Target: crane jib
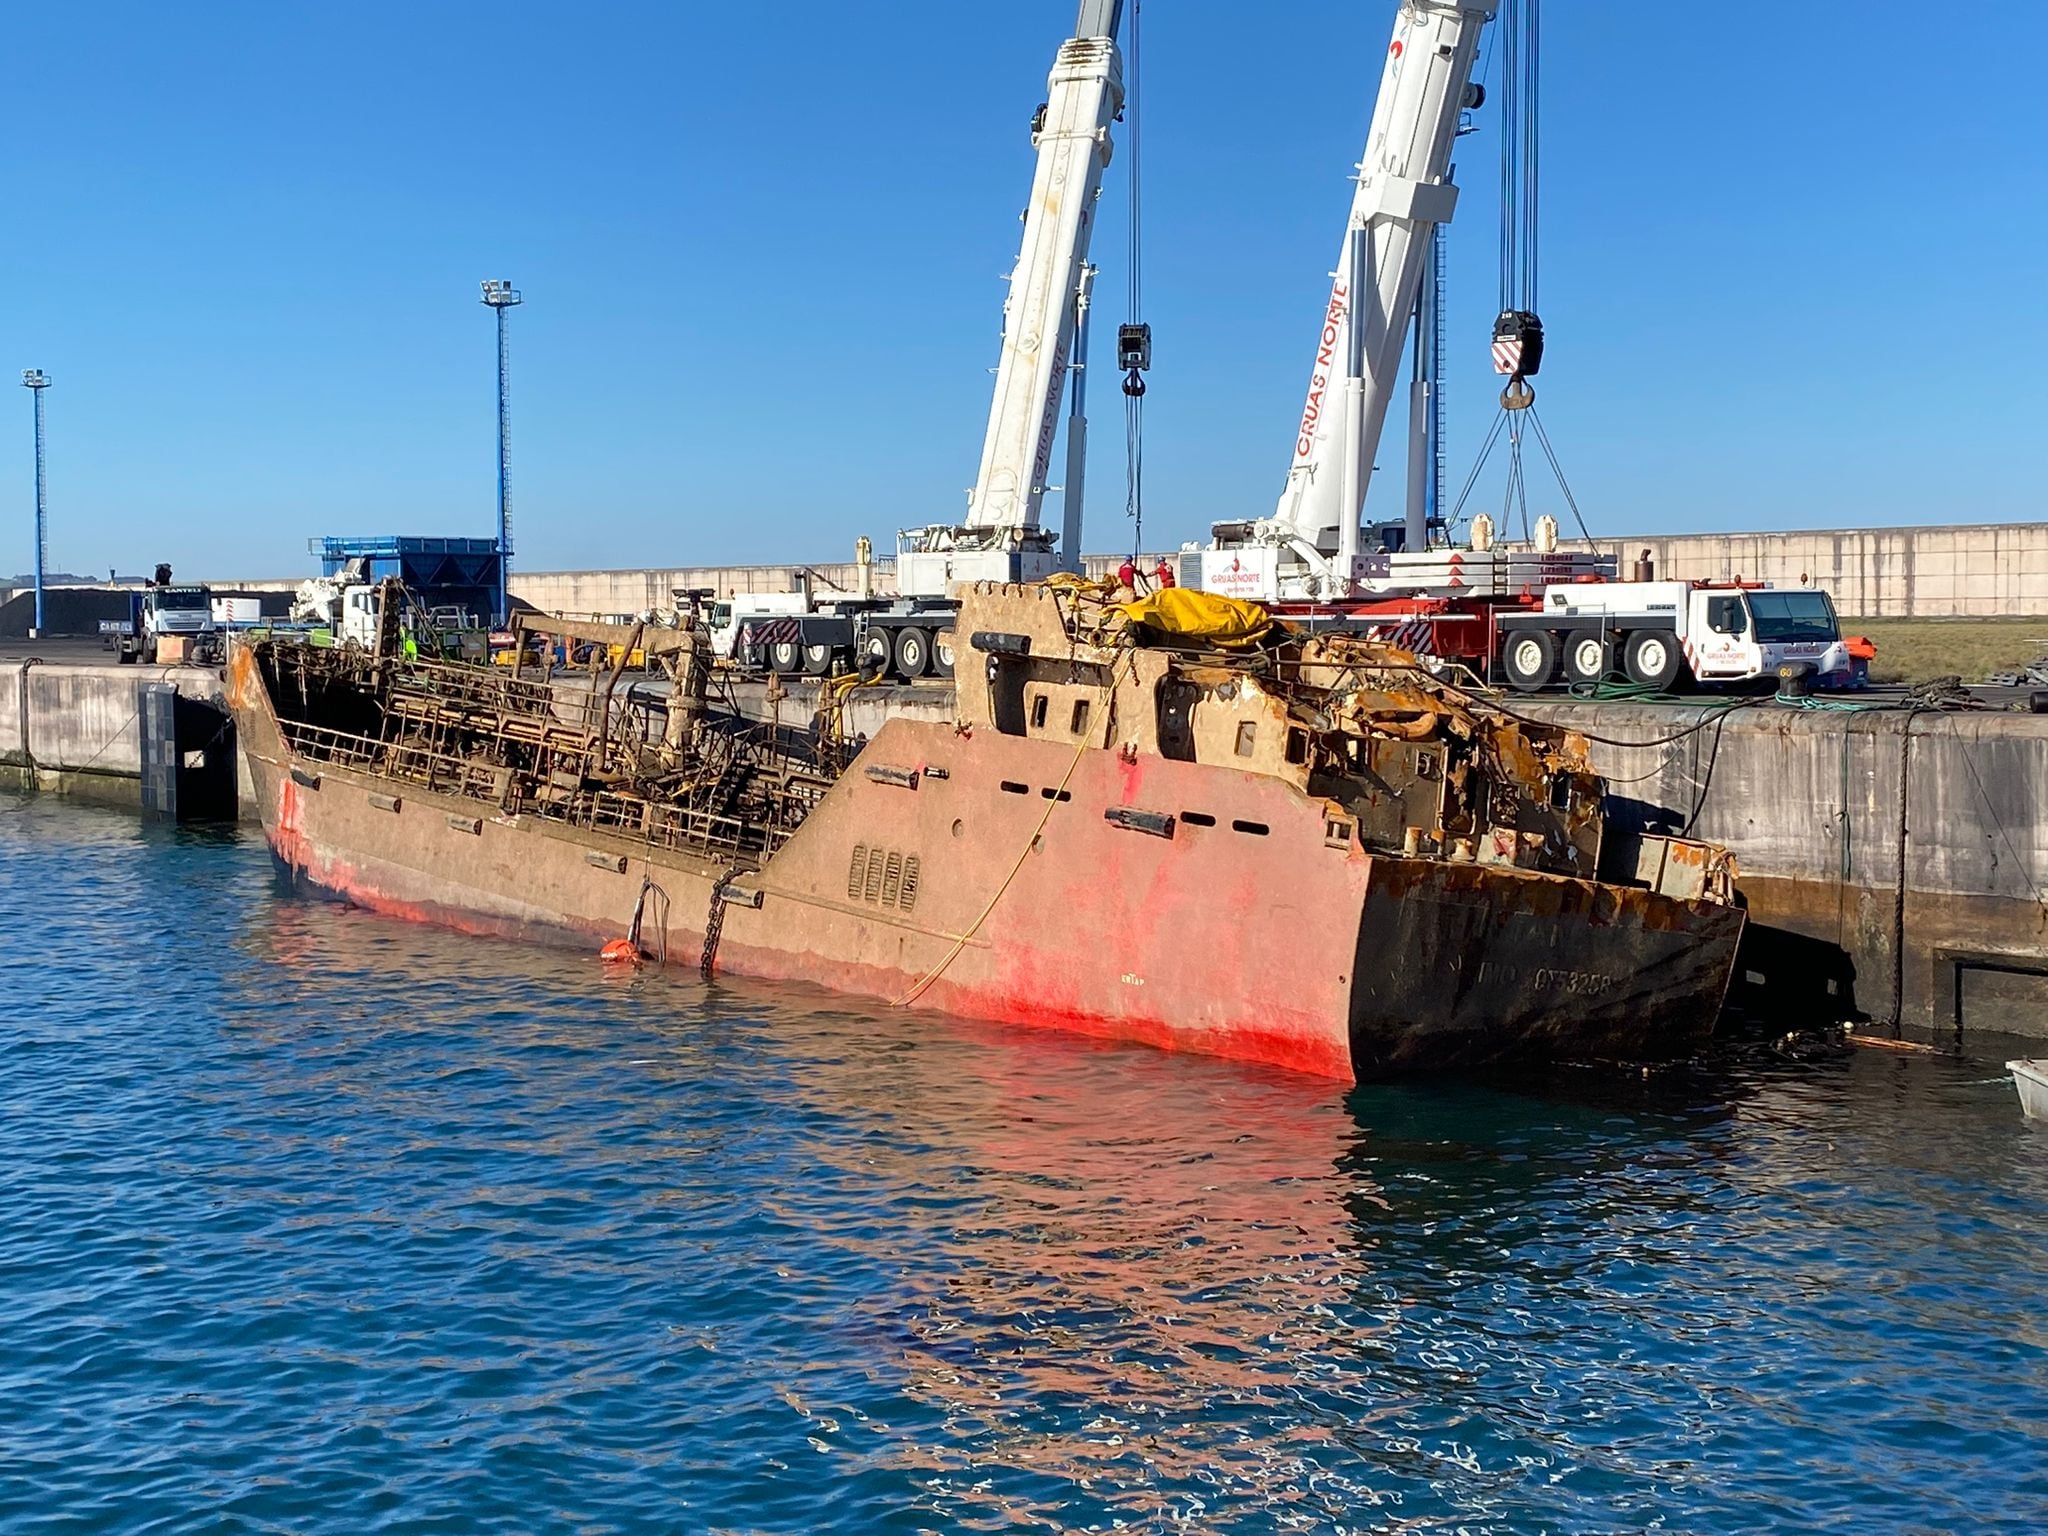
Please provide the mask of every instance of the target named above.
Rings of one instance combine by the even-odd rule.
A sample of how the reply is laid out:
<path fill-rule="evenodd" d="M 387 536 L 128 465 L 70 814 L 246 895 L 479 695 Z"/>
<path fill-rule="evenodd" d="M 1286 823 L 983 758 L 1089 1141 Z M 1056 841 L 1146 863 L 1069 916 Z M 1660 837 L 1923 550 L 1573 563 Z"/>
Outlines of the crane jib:
<path fill-rule="evenodd" d="M 1114 24 L 1119 6 L 1083 5 L 1082 33 L 1062 44 L 1049 79 L 1047 99 L 1033 130 L 1037 161 L 1018 260 L 1011 274 L 1001 353 L 979 468 L 965 525 L 995 532 L 1036 529 L 1060 418 L 1059 403 L 1066 382 L 1078 313 L 1077 297 L 1090 243 L 1095 199 L 1111 153 L 1110 127 L 1124 103 L 1122 63 L 1112 34 L 1089 34 L 1091 26 Z"/>
<path fill-rule="evenodd" d="M 1326 390 L 1331 379 L 1338 344 L 1342 340 L 1350 290 L 1341 277 L 1333 287 L 1317 357 L 1316 364 L 1303 414 L 1296 452 L 1297 461 L 1309 459 L 1313 454 L 1316 430 L 1320 422 Z"/>
<path fill-rule="evenodd" d="M 1357 526 L 1399 367 L 1400 352 L 1417 305 L 1434 227 L 1450 220 L 1458 192 L 1450 177 L 1452 147 L 1468 97 L 1481 31 L 1497 12 L 1496 0 L 1403 0 L 1384 62 L 1370 130 L 1357 167 L 1346 238 L 1317 339 L 1315 359 L 1285 487 L 1273 515 L 1254 540 L 1308 560 L 1317 590 L 1348 589 L 1354 573 L 1321 569 L 1314 551 L 1344 546 L 1341 530 Z M 1358 274 L 1350 273 L 1355 238 L 1362 230 L 1367 244 Z M 1357 473 L 1339 473 L 1343 462 L 1356 458 Z M 1338 389 L 1348 376 L 1360 380 L 1356 388 Z"/>

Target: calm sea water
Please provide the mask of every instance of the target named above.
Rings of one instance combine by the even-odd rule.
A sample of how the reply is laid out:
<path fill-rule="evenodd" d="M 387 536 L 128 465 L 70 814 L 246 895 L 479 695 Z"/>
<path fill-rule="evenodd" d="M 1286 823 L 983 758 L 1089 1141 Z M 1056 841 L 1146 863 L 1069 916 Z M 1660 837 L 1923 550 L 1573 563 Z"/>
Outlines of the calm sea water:
<path fill-rule="evenodd" d="M 2048 1135 L 2022 1125 L 2011 1087 L 1983 1064 L 1873 1056 L 1614 1088 L 1338 1087 L 1259 1070 L 898 1014 L 804 992 L 606 974 L 593 959 L 448 936 L 280 893 L 258 839 L 140 830 L 131 817 L 0 797 L 0 1530 L 183 1532 L 1155 1530 L 1492 1532 L 2037 1531 L 2048 1527 Z"/>

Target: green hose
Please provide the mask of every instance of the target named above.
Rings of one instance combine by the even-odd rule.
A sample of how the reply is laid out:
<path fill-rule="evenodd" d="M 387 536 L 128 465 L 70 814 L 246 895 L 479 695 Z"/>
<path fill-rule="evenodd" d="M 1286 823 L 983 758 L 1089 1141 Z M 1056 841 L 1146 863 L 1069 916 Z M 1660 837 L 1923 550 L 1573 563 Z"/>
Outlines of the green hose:
<path fill-rule="evenodd" d="M 1647 684 L 1601 680 L 1597 682 L 1576 682 L 1569 685 L 1566 693 L 1575 700 L 1589 702 L 1636 702 L 1724 709 L 1736 704 L 1754 704 L 1772 703 L 1802 710 L 1826 712 L 1861 712 L 1892 707 L 1888 702 L 1859 701 L 1811 696 L 1788 698 L 1776 695 L 1752 694 L 1729 700 L 1678 695 Z"/>
<path fill-rule="evenodd" d="M 1601 680 L 1573 682 L 1567 689 L 1569 696 L 1579 701 L 1598 702 L 1616 701 L 1681 704 L 1713 703 L 1717 701 L 1684 698 L 1649 684 Z"/>

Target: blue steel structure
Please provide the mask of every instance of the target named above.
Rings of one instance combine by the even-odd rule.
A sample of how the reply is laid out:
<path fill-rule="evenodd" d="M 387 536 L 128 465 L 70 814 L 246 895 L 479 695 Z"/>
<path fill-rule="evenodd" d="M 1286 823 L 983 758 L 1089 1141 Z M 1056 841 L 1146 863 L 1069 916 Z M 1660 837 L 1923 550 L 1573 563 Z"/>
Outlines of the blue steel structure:
<path fill-rule="evenodd" d="M 321 558 L 323 576 L 338 576 L 354 562 L 360 562 L 363 579 L 372 584 L 395 576 L 429 608 L 461 608 L 479 619 L 492 614 L 504 591 L 504 568 L 497 541 L 484 538 L 450 538 L 388 535 L 365 537 L 327 537 L 310 540 L 310 550 Z"/>
<path fill-rule="evenodd" d="M 506 280 L 485 280 L 481 285 L 483 303 L 493 309 L 496 323 L 497 365 L 498 475 L 498 589 L 494 612 L 495 622 L 502 626 L 509 620 L 509 596 L 507 588 L 512 547 L 511 511 L 509 477 L 509 376 L 507 310 L 522 303 L 522 295 Z"/>
<path fill-rule="evenodd" d="M 23 371 L 22 384 L 32 391 L 34 428 L 35 522 L 35 633 L 38 637 L 45 632 L 45 574 L 47 559 L 46 516 L 45 439 L 43 392 L 49 385 L 48 377 L 38 368 Z"/>

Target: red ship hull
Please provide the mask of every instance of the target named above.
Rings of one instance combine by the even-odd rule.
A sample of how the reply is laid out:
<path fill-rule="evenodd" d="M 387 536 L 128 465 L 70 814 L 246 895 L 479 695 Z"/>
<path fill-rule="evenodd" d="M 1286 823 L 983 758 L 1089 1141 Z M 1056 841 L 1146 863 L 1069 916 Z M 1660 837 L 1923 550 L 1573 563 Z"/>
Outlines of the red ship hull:
<path fill-rule="evenodd" d="M 626 933 L 646 890 L 642 945 L 712 972 L 797 981 L 974 1018 L 1062 1029 L 1269 1064 L 1344 1080 L 1526 1057 L 1641 1058 L 1681 1053 L 1712 1031 L 1743 925 L 1739 908 L 1524 870 L 1377 855 L 1334 833 L 1319 802 L 1277 779 L 1210 766 L 899 720 L 889 722 L 784 846 L 755 871 L 533 816 L 499 815 L 477 801 L 292 754 L 252 668 L 236 668 L 236 711 L 274 853 L 301 885 L 377 911 L 484 934 L 597 948 Z"/>

